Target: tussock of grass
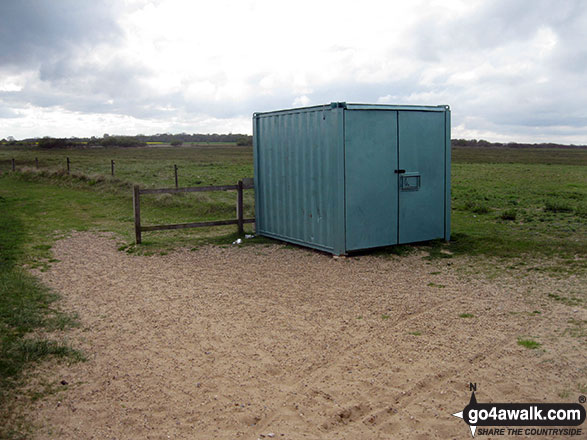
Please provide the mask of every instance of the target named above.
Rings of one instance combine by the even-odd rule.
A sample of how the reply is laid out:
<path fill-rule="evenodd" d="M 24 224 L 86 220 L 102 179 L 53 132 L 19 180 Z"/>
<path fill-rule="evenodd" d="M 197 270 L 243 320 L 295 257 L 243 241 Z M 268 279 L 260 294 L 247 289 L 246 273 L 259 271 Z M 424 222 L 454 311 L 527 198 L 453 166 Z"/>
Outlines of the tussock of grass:
<path fill-rule="evenodd" d="M 25 364 L 39 361 L 47 357 L 52 356 L 63 358 L 68 358 L 74 361 L 84 361 L 85 357 L 78 351 L 65 344 L 53 341 L 33 339 L 23 339 L 21 338 L 13 341 L 2 348 L 3 358 L 9 357 L 14 361 L 9 364 L 5 365 L 0 364 L 1 371 L 8 377 L 17 375 L 20 371 L 18 367 Z"/>
<path fill-rule="evenodd" d="M 547 211 L 556 213 L 563 212 L 572 212 L 573 210 L 571 204 L 565 201 L 557 200 L 547 200 L 545 203 L 544 210 Z"/>
<path fill-rule="evenodd" d="M 575 209 L 575 214 L 579 217 L 583 218 L 587 218 L 587 204 L 580 204 L 582 205 L 578 205 Z"/>
<path fill-rule="evenodd" d="M 469 313 L 462 313 L 458 315 L 460 316 L 458 317 L 466 319 L 469 318 L 473 318 L 474 316 L 473 314 Z"/>
<path fill-rule="evenodd" d="M 500 218 L 503 220 L 515 221 L 517 216 L 517 211 L 514 209 L 509 209 L 505 211 L 500 215 Z"/>
<path fill-rule="evenodd" d="M 374 250 L 366 251 L 371 254 L 378 255 L 386 257 L 401 256 L 406 256 L 412 254 L 417 249 L 413 246 L 409 245 L 397 245 L 393 246 L 390 246 Z M 360 255 L 366 252 L 364 251 L 362 252 L 357 252 L 352 255 Z"/>
<path fill-rule="evenodd" d="M 531 339 L 523 339 L 519 338 L 517 342 L 517 344 L 524 347 L 528 349 L 536 349 L 543 345 Z"/>
<path fill-rule="evenodd" d="M 101 174 L 91 173 L 93 174 L 86 174 L 78 172 L 73 172 L 68 174 L 66 170 L 60 169 L 38 169 L 30 167 L 21 167 L 18 173 L 21 179 L 33 182 L 37 182 L 49 179 L 58 184 L 69 186 L 95 186 L 100 188 L 107 187 L 110 189 L 120 191 L 130 191 L 133 185 L 132 183 Z"/>
<path fill-rule="evenodd" d="M 478 214 L 486 214 L 490 212 L 490 209 L 482 202 L 481 202 L 474 200 L 467 200 L 464 205 L 462 209 Z"/>
<path fill-rule="evenodd" d="M 488 207 L 484 205 L 474 205 L 470 210 L 475 213 L 478 214 L 486 214 L 490 211 Z"/>

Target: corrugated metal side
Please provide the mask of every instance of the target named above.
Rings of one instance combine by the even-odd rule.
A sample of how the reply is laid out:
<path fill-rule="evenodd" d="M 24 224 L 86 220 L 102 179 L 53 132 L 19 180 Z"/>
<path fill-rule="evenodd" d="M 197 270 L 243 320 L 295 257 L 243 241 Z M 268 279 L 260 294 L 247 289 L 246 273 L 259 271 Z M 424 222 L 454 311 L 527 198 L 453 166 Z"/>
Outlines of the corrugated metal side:
<path fill-rule="evenodd" d="M 447 242 L 450 240 L 451 228 L 451 114 L 449 106 L 445 106 L 445 180 L 445 229 L 444 238 Z"/>
<path fill-rule="evenodd" d="M 326 106 L 290 113 L 256 114 L 254 118 L 254 140 L 257 232 L 264 235 L 333 252 L 340 235 L 338 221 L 343 188 L 341 184 L 343 167 L 341 163 L 342 149 L 340 142 L 340 132 L 341 111 Z"/>

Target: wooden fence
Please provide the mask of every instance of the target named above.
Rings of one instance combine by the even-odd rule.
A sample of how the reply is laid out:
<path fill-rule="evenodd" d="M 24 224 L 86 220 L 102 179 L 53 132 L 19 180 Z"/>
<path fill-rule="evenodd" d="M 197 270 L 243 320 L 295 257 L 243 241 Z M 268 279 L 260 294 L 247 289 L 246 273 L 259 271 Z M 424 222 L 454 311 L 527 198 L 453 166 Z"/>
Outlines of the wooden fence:
<path fill-rule="evenodd" d="M 178 174 L 178 168 L 177 164 L 174 164 L 173 167 L 175 186 L 177 189 L 179 185 L 178 183 L 179 181 Z M 67 175 L 71 174 L 72 162 L 69 157 L 66 157 L 65 168 Z M 112 177 L 114 177 L 116 168 L 115 167 L 115 162 L 112 158 L 110 161 L 110 172 Z M 12 157 L 11 162 L 11 169 L 14 173 L 16 171 L 17 167 L 16 159 Z M 34 162 L 35 160 L 35 168 L 40 169 L 38 157 L 35 157 Z M 0 173 L 2 172 L 0 169 Z"/>
<path fill-rule="evenodd" d="M 211 186 L 201 187 L 167 188 L 153 189 L 142 189 L 137 185 L 134 186 L 133 195 L 134 217 L 136 244 L 141 244 L 142 240 L 142 232 L 150 231 L 205 227 L 237 224 L 239 234 L 244 234 L 244 223 L 255 223 L 255 218 L 245 220 L 243 210 L 243 189 L 254 189 L 254 183 L 252 178 L 240 180 L 236 185 Z M 144 194 L 178 193 L 195 192 L 220 191 L 226 191 L 229 190 L 237 190 L 236 211 L 236 219 L 213 221 L 177 224 L 165 225 L 159 225 L 141 226 L 140 196 Z"/>

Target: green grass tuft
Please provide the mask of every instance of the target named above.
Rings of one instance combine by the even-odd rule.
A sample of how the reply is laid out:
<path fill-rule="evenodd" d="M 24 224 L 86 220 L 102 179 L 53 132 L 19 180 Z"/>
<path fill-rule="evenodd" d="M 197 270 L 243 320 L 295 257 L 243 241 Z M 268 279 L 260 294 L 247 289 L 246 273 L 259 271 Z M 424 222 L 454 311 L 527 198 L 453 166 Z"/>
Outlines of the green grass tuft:
<path fill-rule="evenodd" d="M 519 338 L 517 342 L 517 344 L 526 348 L 531 349 L 536 349 L 543 345 L 531 339 L 523 339 Z"/>
<path fill-rule="evenodd" d="M 548 212 L 560 213 L 565 212 L 572 212 L 573 210 L 571 204 L 565 201 L 553 199 L 545 201 L 544 210 Z"/>
<path fill-rule="evenodd" d="M 483 205 L 477 205 L 470 209 L 470 210 L 475 213 L 478 214 L 486 214 L 490 212 L 490 210 L 487 206 Z"/>
<path fill-rule="evenodd" d="M 474 314 L 468 313 L 462 313 L 458 315 L 460 316 L 458 317 L 466 319 L 469 318 L 473 318 L 474 316 Z"/>
<path fill-rule="evenodd" d="M 575 209 L 575 215 L 582 218 L 587 218 L 587 204 L 579 204 Z"/>
<path fill-rule="evenodd" d="M 517 210 L 513 209 L 509 209 L 501 213 L 500 217 L 502 220 L 511 221 L 515 221 L 517 216 Z"/>

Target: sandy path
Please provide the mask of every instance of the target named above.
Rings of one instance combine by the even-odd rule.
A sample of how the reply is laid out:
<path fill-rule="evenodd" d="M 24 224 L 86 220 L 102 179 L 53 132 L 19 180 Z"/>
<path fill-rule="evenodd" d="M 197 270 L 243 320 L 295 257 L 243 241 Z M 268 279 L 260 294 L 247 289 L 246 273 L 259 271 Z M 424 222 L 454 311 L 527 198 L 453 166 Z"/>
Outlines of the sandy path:
<path fill-rule="evenodd" d="M 164 256 L 136 257 L 117 251 L 115 240 L 78 232 L 55 245 L 54 254 L 60 261 L 40 277 L 63 294 L 63 307 L 79 314 L 83 327 L 67 334 L 88 355 L 89 361 L 71 366 L 60 365 L 45 373 L 55 381 L 67 380 L 70 389 L 39 401 L 33 410 L 39 438 L 88 439 L 159 439 L 172 438 L 207 439 L 268 438 L 291 439 L 468 438 L 468 426 L 449 414 L 462 410 L 469 398 L 468 382 L 478 383 L 478 401 L 577 401 L 577 384 L 587 383 L 585 338 L 563 334 L 569 319 L 587 320 L 586 310 L 547 299 L 548 280 L 534 287 L 529 280 L 519 285 L 461 280 L 445 261 L 430 264 L 418 256 L 388 258 L 368 256 L 338 260 L 316 252 L 279 246 L 209 247 L 193 252 L 182 250 Z M 544 344 L 539 350 L 529 350 L 516 344 L 518 337 L 532 337 Z M 473 313 L 475 318 L 459 318 L 459 313 Z M 558 395 L 566 390 L 572 391 L 565 400 Z"/>

